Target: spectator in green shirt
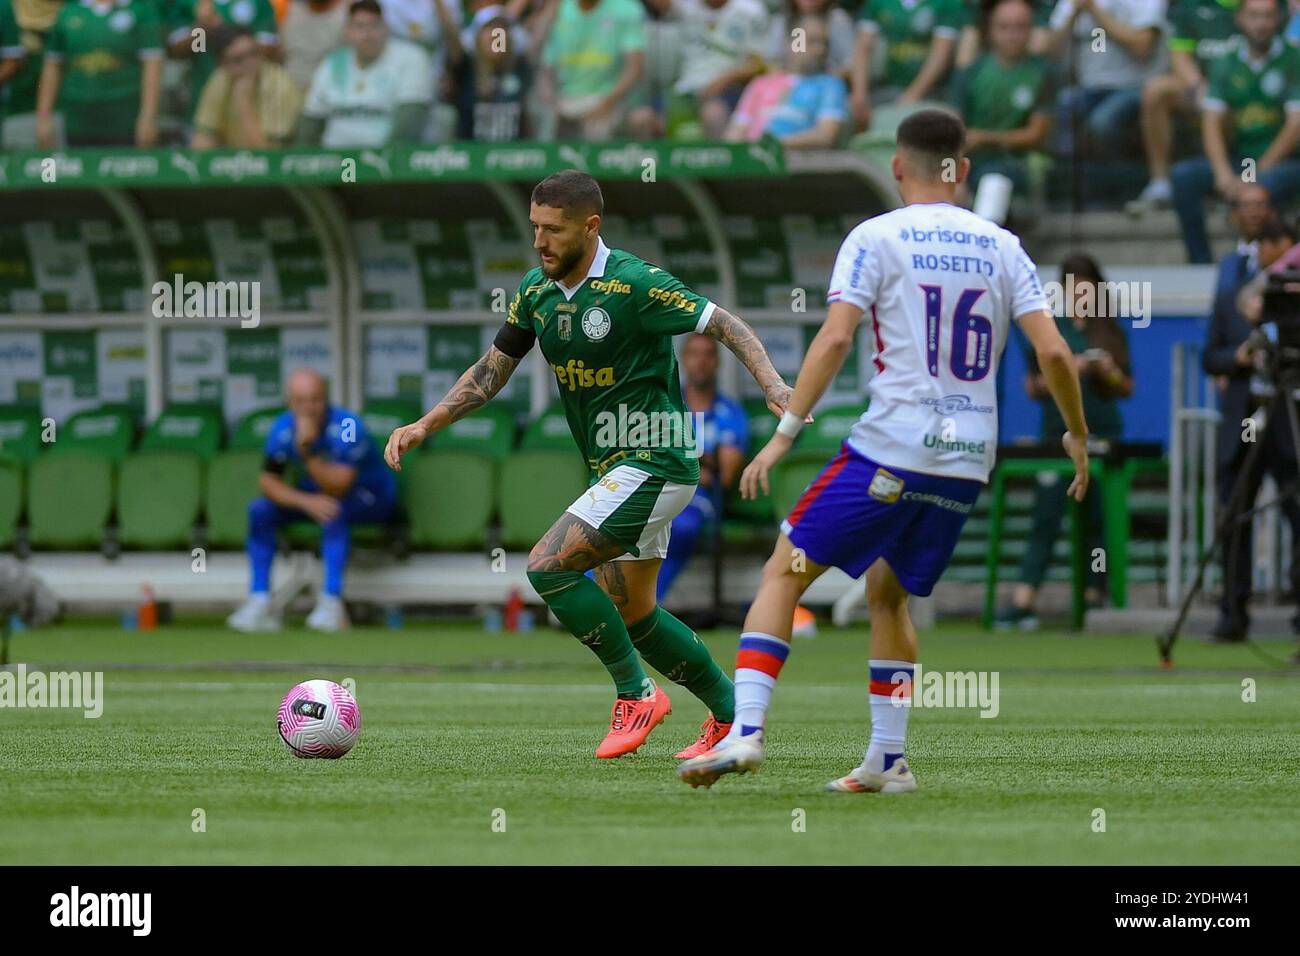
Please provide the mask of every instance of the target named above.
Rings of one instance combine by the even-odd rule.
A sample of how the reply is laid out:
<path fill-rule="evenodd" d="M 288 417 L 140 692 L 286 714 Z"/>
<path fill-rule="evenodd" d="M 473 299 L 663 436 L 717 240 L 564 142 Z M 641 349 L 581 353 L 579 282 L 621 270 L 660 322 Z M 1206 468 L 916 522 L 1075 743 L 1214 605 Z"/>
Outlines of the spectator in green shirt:
<path fill-rule="evenodd" d="M 851 108 L 856 128 L 863 129 L 870 124 L 873 107 L 883 105 L 914 106 L 939 91 L 952 62 L 959 30 L 965 15 L 959 0 L 868 0 L 863 4 L 851 78 Z M 877 40 L 883 40 L 884 50 L 880 50 Z"/>
<path fill-rule="evenodd" d="M 1078 253 L 1067 256 L 1061 265 L 1061 283 L 1067 295 L 1074 294 L 1067 304 L 1067 315 L 1057 317 L 1056 324 L 1075 356 L 1089 434 L 1099 439 L 1120 440 L 1123 429 L 1118 400 L 1132 396 L 1133 383 L 1127 338 L 1117 316 L 1110 314 L 1104 277 L 1098 264 L 1090 255 Z M 997 614 L 998 627 L 1037 628 L 1035 608 L 1038 591 L 1047 573 L 1067 502 L 1065 477 L 1043 472 L 1036 486 L 1030 536 L 1011 603 Z M 1042 404 L 1041 442 L 1057 449 L 1066 428 L 1030 350 L 1025 385 L 1027 396 Z M 1087 547 L 1090 553 L 1103 544 L 1103 522 L 1100 487 L 1094 482 L 1085 497 Z M 1091 570 L 1084 598 L 1090 608 L 1100 606 L 1105 592 L 1105 574 Z"/>
<path fill-rule="evenodd" d="M 966 151 L 972 165 L 968 181 L 973 190 L 982 176 L 994 171 L 1009 177 L 1018 190 L 1026 187 L 1025 155 L 1045 146 L 1050 134 L 1056 89 L 1054 73 L 1048 60 L 1029 53 L 1034 10 L 1029 0 L 995 0 L 987 16 L 988 51 L 954 78 L 951 102 L 962 115 L 967 126 Z"/>
<path fill-rule="evenodd" d="M 1169 43 L 1170 71 L 1150 76 L 1144 84 L 1140 114 L 1143 143 L 1151 177 L 1140 196 L 1129 205 L 1130 211 L 1139 212 L 1149 208 L 1166 207 L 1172 201 L 1171 169 L 1175 119 L 1189 119 L 1196 114 L 1207 92 L 1207 78 L 1213 63 L 1232 48 L 1239 0 L 1175 0 L 1169 12 Z"/>
<path fill-rule="evenodd" d="M 657 126 L 656 116 L 644 102 L 642 86 L 646 61 L 645 11 L 639 0 L 549 0 L 541 29 L 543 47 L 539 94 L 542 103 L 556 116 L 555 137 L 597 140 L 623 135 L 638 137 L 652 134 Z"/>
<path fill-rule="evenodd" d="M 157 138 L 157 114 L 161 84 L 161 28 L 153 0 L 67 0 L 55 21 L 48 38 L 37 103 L 37 139 L 41 149 L 57 147 L 53 117 L 56 103 L 63 116 L 66 140 L 71 146 L 154 146 Z"/>
<path fill-rule="evenodd" d="M 1219 58 L 1211 68 L 1202 109 L 1202 139 L 1205 156 L 1177 162 L 1171 175 L 1174 202 L 1190 263 L 1212 262 L 1203 206 L 1204 196 L 1214 192 L 1231 203 L 1246 182 L 1257 182 L 1267 189 L 1276 207 L 1283 208 L 1300 190 L 1300 162 L 1294 155 L 1300 140 L 1300 54 L 1282 40 L 1283 14 L 1277 0 L 1243 0 L 1235 18 L 1241 35 L 1234 51 Z"/>
<path fill-rule="evenodd" d="M 980 55 L 988 50 L 988 43 L 985 35 L 988 15 L 996 0 L 962 0 L 963 17 L 955 55 L 954 68 L 960 70 L 969 67 Z M 1032 28 L 1028 48 L 1030 53 L 1037 55 L 1046 55 L 1050 49 L 1051 40 L 1049 23 L 1055 0 L 1029 0 L 1034 11 Z"/>
<path fill-rule="evenodd" d="M 208 31 L 223 23 L 245 27 L 252 31 L 266 60 L 279 64 L 283 58 L 274 11 L 269 0 L 173 0 L 168 8 L 167 31 L 167 52 L 172 59 L 188 59 L 190 66 L 190 87 L 189 118 L 193 118 L 205 85 L 218 66 L 218 60 L 208 45 Z"/>
<path fill-rule="evenodd" d="M 25 66 L 26 56 L 26 49 L 23 45 L 18 25 L 13 11 L 12 0 L 0 0 L 0 119 L 9 114 L 10 83 Z"/>

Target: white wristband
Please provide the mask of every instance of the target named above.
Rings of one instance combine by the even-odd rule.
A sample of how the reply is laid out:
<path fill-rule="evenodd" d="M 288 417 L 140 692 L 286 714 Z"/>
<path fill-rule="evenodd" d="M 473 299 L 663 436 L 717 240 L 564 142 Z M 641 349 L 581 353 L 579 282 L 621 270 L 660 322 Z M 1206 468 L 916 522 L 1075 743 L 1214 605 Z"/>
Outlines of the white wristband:
<path fill-rule="evenodd" d="M 791 439 L 796 438 L 804 424 L 804 417 L 791 412 L 787 410 L 783 415 L 776 429 L 777 432 Z"/>

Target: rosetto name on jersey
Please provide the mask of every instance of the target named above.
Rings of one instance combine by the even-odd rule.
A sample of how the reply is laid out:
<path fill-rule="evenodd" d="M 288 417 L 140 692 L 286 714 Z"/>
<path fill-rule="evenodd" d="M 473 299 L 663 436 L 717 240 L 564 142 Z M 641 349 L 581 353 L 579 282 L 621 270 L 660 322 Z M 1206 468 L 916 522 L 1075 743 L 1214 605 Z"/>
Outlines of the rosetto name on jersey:
<path fill-rule="evenodd" d="M 992 277 L 996 271 L 993 262 L 974 256 L 911 253 L 913 268 L 931 271 L 966 273 L 972 273 Z"/>
<path fill-rule="evenodd" d="M 848 234 L 837 257 L 826 298 L 861 308 L 869 324 L 875 374 L 869 384 L 870 404 L 849 435 L 849 444 L 867 458 L 884 466 L 931 475 L 987 482 L 997 446 L 997 366 L 1007 341 L 1011 319 L 1049 309 L 1035 268 L 1015 235 L 951 203 L 915 203 L 863 222 Z"/>

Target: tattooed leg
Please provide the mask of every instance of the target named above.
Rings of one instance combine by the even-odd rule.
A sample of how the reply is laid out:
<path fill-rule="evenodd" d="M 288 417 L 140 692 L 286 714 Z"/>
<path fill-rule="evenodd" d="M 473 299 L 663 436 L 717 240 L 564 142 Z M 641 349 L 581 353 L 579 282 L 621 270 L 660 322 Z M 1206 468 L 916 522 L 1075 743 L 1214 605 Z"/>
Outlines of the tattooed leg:
<path fill-rule="evenodd" d="M 625 547 L 615 542 L 581 519 L 566 512 L 539 541 L 529 555 L 528 576 L 535 589 L 565 628 L 596 654 L 613 679 L 619 696 L 628 699 L 642 698 L 653 684 L 643 670 L 619 610 L 600 586 L 585 576 L 585 572 L 602 565 L 626 551 Z"/>
<path fill-rule="evenodd" d="M 643 619 L 654 611 L 656 600 L 656 583 L 662 560 L 657 558 L 640 561 L 611 561 L 599 567 L 595 573 L 596 581 L 618 609 L 624 621 L 629 624 Z"/>
<path fill-rule="evenodd" d="M 577 516 L 566 511 L 552 526 L 535 545 L 530 554 L 528 568 L 529 572 L 575 571 L 583 573 L 627 552 L 627 548 L 609 538 Z"/>

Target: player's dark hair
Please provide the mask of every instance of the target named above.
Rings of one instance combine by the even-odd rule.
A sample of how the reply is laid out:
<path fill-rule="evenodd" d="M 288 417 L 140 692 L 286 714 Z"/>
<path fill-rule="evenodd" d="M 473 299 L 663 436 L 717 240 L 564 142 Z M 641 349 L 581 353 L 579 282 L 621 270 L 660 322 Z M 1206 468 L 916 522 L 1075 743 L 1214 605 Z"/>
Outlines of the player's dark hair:
<path fill-rule="evenodd" d="M 383 15 L 382 9 L 378 0 L 355 0 L 350 5 L 348 9 L 348 18 L 350 19 L 359 13 L 369 13 L 381 18 Z"/>
<path fill-rule="evenodd" d="M 589 174 L 569 168 L 550 175 L 536 185 L 531 196 L 531 203 L 561 209 L 567 214 L 576 213 L 582 218 L 593 214 L 603 216 L 603 196 L 596 180 Z"/>
<path fill-rule="evenodd" d="M 209 30 L 207 40 L 210 51 L 218 63 L 223 59 L 228 49 L 241 38 L 254 38 L 254 34 L 248 27 L 238 24 L 222 23 Z"/>
<path fill-rule="evenodd" d="M 908 152 L 909 156 L 919 164 L 918 172 L 927 173 L 937 178 L 943 173 L 945 160 L 960 160 L 963 154 L 966 127 L 958 115 L 946 109 L 929 108 L 915 112 L 902 121 L 897 130 L 897 148 Z"/>

